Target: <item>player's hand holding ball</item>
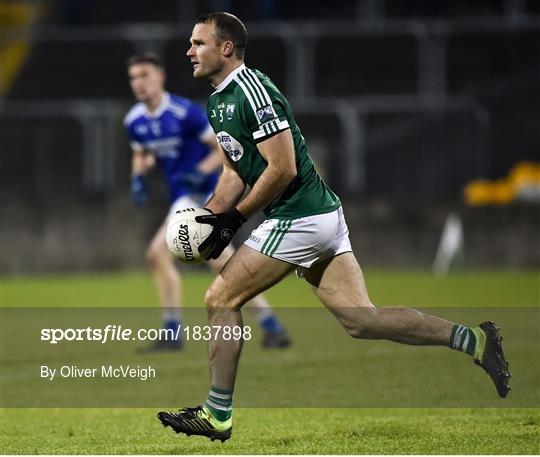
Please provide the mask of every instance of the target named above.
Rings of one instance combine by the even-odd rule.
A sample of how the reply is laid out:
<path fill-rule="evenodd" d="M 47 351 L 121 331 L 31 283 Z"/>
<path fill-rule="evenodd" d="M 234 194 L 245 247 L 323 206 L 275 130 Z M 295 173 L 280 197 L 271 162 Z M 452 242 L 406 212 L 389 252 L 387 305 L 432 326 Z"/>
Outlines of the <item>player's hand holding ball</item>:
<path fill-rule="evenodd" d="M 212 232 L 199 247 L 199 251 L 205 255 L 206 260 L 217 259 L 228 245 L 239 228 L 246 222 L 246 219 L 235 207 L 226 213 L 213 214 L 208 210 L 211 214 L 206 215 L 197 216 L 194 221 L 213 226 Z"/>

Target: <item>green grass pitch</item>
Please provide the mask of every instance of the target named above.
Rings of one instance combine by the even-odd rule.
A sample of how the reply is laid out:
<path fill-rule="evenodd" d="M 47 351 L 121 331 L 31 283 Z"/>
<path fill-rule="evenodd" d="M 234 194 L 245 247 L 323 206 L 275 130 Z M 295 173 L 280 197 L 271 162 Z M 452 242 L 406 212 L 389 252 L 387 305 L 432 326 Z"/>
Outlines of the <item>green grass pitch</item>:
<path fill-rule="evenodd" d="M 413 348 L 385 342 L 357 342 L 344 337 L 330 314 L 321 314 L 322 321 L 304 322 L 286 309 L 277 310 L 289 328 L 295 343 L 288 351 L 268 353 L 261 351 L 256 344 L 246 348 L 240 364 L 239 384 L 235 395 L 243 406 L 235 409 L 233 438 L 224 444 L 199 437 L 186 438 L 162 427 L 155 417 L 156 407 L 125 408 L 1 408 L 0 413 L 0 451 L 5 454 L 433 454 L 537 454 L 540 450 L 540 374 L 537 356 L 540 350 L 539 319 L 540 284 L 538 272 L 457 272 L 445 278 L 435 278 L 427 272 L 368 271 L 366 278 L 372 301 L 380 305 L 397 304 L 435 308 L 449 318 L 454 314 L 475 318 L 494 313 L 508 320 L 505 347 L 514 376 L 512 382 L 513 390 L 507 400 L 498 400 L 493 387 L 482 372 L 461 354 L 441 348 Z M 2 279 L 0 297 L 5 317 L 8 307 L 130 307 L 155 305 L 156 299 L 150 277 L 137 273 Z M 2 348 L 2 403 L 16 402 L 3 396 L 26 384 L 30 392 L 38 392 L 40 382 L 25 377 L 32 355 L 32 345 L 21 341 L 13 354 Z M 193 406 L 208 387 L 208 376 L 203 347 L 192 347 L 176 356 L 179 370 L 183 363 L 198 375 L 181 380 Z M 268 292 L 268 298 L 277 307 L 321 307 L 304 282 L 291 277 Z M 204 290 L 212 278 L 206 274 L 186 274 L 183 285 L 185 300 L 189 305 L 200 306 Z M 316 391 L 311 403 L 294 403 L 294 397 L 304 394 L 295 384 L 311 378 Z M 332 338 L 319 342 L 325 349 L 313 343 L 313 329 L 327 329 Z M 369 397 L 389 394 L 388 407 L 369 407 Z M 271 383 L 265 383 L 262 377 L 289 369 L 291 382 L 278 377 Z M 284 398 L 296 407 L 271 408 L 272 396 Z M 176 381 L 173 373 L 158 387 L 174 392 Z M 257 400 L 250 396 L 259 385 L 263 385 L 268 397 Z M 467 402 L 456 402 L 462 389 L 466 389 Z M 14 371 L 22 375 L 18 383 L 7 376 Z M 16 330 L 2 327 L 3 339 Z M 435 407 L 438 403 L 457 407 Z M 349 400 L 354 407 L 345 407 Z"/>

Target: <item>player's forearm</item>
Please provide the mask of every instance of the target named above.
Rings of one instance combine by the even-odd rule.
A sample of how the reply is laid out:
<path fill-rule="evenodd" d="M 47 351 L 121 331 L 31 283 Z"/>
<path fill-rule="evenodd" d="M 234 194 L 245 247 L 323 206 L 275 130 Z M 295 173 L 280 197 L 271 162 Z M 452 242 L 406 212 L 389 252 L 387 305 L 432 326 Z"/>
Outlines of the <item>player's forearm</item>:
<path fill-rule="evenodd" d="M 204 207 L 206 207 L 215 213 L 219 213 L 226 212 L 237 204 L 245 191 L 246 185 L 239 176 L 228 168 L 225 167 L 218 181 L 213 195 Z"/>
<path fill-rule="evenodd" d="M 247 218 L 251 216 L 260 209 L 265 207 L 283 192 L 290 183 L 296 177 L 296 168 L 285 168 L 269 164 L 265 171 L 261 175 L 249 193 L 237 207 L 238 211 Z"/>
<path fill-rule="evenodd" d="M 279 196 L 296 176 L 297 172 L 294 144 L 290 130 L 288 129 L 258 144 L 257 146 L 262 156 L 268 164 L 265 170 L 259 177 L 249 193 L 237 207 L 238 211 L 247 218 L 254 214 L 256 211 L 266 206 Z"/>

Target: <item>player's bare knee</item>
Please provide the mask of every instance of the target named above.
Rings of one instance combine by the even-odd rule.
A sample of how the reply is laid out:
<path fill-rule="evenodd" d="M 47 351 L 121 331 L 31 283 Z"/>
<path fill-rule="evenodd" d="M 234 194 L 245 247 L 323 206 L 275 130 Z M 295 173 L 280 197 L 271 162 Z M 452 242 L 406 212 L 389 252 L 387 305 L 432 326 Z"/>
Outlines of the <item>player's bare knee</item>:
<path fill-rule="evenodd" d="M 207 308 L 214 309 L 221 308 L 234 309 L 240 306 L 239 304 L 239 300 L 231 294 L 229 290 L 223 284 L 219 277 L 218 277 L 211 286 L 207 289 L 205 296 L 205 303 Z"/>
<path fill-rule="evenodd" d="M 207 308 L 213 308 L 218 306 L 217 304 L 218 294 L 216 293 L 212 284 L 207 290 L 205 294 L 204 300 Z"/>
<path fill-rule="evenodd" d="M 152 244 L 146 251 L 146 259 L 148 266 L 152 269 L 168 268 L 173 266 L 173 260 L 167 250 L 164 250 L 159 247 Z"/>
<path fill-rule="evenodd" d="M 145 256 L 147 264 L 151 267 L 156 267 L 159 263 L 159 251 L 156 249 L 151 245 L 147 250 Z"/>

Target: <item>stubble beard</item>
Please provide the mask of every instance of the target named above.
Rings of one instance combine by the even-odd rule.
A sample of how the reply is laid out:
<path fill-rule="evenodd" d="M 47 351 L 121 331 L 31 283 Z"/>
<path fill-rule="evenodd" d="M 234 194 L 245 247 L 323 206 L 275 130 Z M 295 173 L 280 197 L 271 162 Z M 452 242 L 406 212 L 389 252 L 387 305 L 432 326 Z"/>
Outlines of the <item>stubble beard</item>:
<path fill-rule="evenodd" d="M 221 72 L 222 68 L 217 65 L 212 69 L 206 71 L 202 71 L 199 62 L 199 67 L 193 70 L 193 77 L 196 79 L 204 79 L 208 80 L 213 88 L 218 85 L 213 83 L 217 77 Z"/>

